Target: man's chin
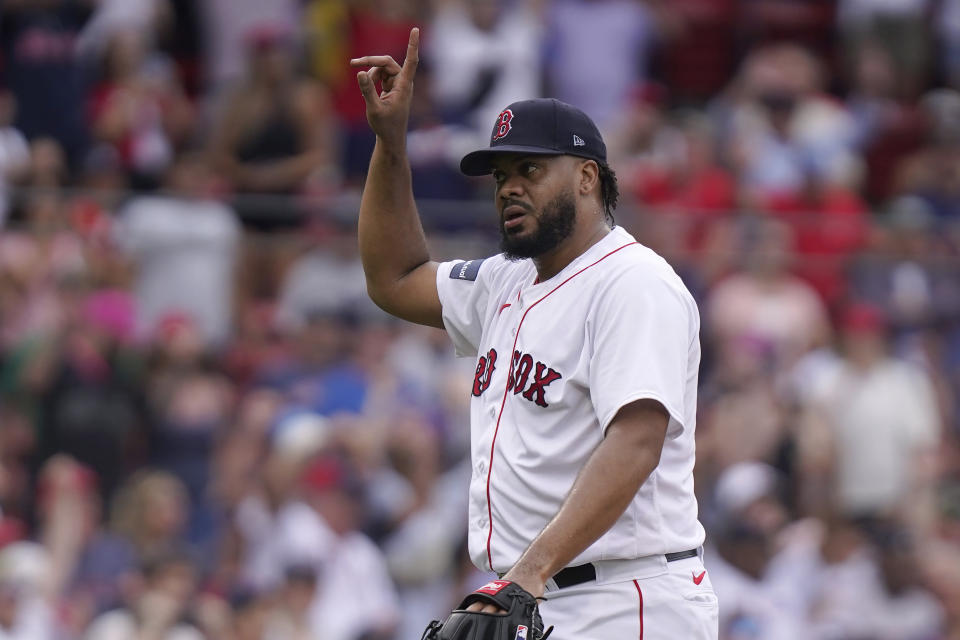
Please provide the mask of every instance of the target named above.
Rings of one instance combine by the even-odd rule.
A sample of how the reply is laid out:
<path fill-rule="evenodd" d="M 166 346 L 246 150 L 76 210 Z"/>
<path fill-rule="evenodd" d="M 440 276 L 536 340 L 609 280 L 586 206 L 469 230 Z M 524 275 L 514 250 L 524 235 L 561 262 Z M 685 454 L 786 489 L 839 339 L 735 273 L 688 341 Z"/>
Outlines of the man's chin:
<path fill-rule="evenodd" d="M 528 233 L 518 233 L 507 236 L 502 236 L 500 246 L 501 251 L 505 257 L 511 260 L 519 260 L 536 257 L 544 251 L 538 244 L 535 237 Z"/>

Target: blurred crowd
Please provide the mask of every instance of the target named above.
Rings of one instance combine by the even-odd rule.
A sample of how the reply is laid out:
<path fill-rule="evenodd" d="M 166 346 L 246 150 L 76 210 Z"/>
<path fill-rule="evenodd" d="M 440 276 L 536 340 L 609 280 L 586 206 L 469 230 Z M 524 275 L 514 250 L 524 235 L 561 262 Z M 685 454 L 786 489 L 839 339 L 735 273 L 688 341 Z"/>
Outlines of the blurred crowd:
<path fill-rule="evenodd" d="M 470 361 L 455 359 L 444 332 L 394 322 L 368 301 L 355 238 L 357 199 L 373 142 L 348 59 L 368 52 L 403 57 L 410 27 L 423 27 L 423 47 L 408 145 L 414 183 L 436 258 L 479 257 L 497 250 L 490 184 L 458 174 L 462 152 L 485 144 L 496 114 L 512 100 L 550 95 L 584 108 L 603 130 L 623 197 L 617 221 L 670 260 L 700 302 L 703 341 L 696 487 L 708 536 L 707 567 L 721 601 L 721 640 L 959 640 L 960 623 L 960 0 L 4 0 L 0 5 L 0 640 L 409 640 L 488 577 L 471 567 L 465 555 Z"/>

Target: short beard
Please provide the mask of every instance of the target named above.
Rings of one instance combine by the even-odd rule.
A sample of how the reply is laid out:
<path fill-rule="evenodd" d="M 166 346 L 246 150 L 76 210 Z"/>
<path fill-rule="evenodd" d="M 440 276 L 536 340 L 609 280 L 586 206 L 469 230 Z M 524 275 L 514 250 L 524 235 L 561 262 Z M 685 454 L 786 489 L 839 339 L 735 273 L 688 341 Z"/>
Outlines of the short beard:
<path fill-rule="evenodd" d="M 553 200 L 546 205 L 537 219 L 537 229 L 533 234 L 514 237 L 507 234 L 502 220 L 500 226 L 500 251 L 509 260 L 515 261 L 528 258 L 535 258 L 554 249 L 572 234 L 576 217 L 576 205 L 571 191 L 567 190 L 561 193 Z"/>

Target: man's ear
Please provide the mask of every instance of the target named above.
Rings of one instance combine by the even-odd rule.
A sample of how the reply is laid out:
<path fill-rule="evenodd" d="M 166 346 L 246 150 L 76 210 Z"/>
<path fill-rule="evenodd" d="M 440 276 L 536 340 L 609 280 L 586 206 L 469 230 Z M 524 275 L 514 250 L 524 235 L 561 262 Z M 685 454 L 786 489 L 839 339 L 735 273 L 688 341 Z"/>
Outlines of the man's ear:
<path fill-rule="evenodd" d="M 585 160 L 580 163 L 579 184 L 579 195 L 584 196 L 590 194 L 598 187 L 599 181 L 599 168 L 597 163 L 592 160 Z"/>

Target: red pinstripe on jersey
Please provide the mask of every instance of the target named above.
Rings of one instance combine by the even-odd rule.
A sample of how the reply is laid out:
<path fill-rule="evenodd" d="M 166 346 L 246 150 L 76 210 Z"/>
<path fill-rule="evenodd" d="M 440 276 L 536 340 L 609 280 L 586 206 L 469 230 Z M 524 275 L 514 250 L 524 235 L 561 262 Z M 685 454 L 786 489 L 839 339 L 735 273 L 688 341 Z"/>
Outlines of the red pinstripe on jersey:
<path fill-rule="evenodd" d="M 643 596 L 641 588 L 638 582 L 635 579 L 633 582 L 635 586 L 638 593 L 639 603 L 639 640 L 643 640 L 644 631 L 643 608 Z"/>
<path fill-rule="evenodd" d="M 493 528 L 492 508 L 490 497 L 490 480 L 492 473 L 494 451 L 496 439 L 509 390 L 505 383 L 505 389 L 492 440 L 488 468 L 488 476 L 486 486 L 486 495 L 488 507 L 488 526 L 487 553 L 490 570 L 493 571 L 491 543 Z M 584 267 L 567 278 L 529 306 L 522 315 L 516 331 L 514 342 L 510 353 L 512 354 L 516 351 L 516 347 L 522 325 L 528 313 L 536 306 L 565 284 L 583 272 L 623 249 L 639 243 L 634 241 L 621 246 L 608 253 L 594 262 Z"/>

